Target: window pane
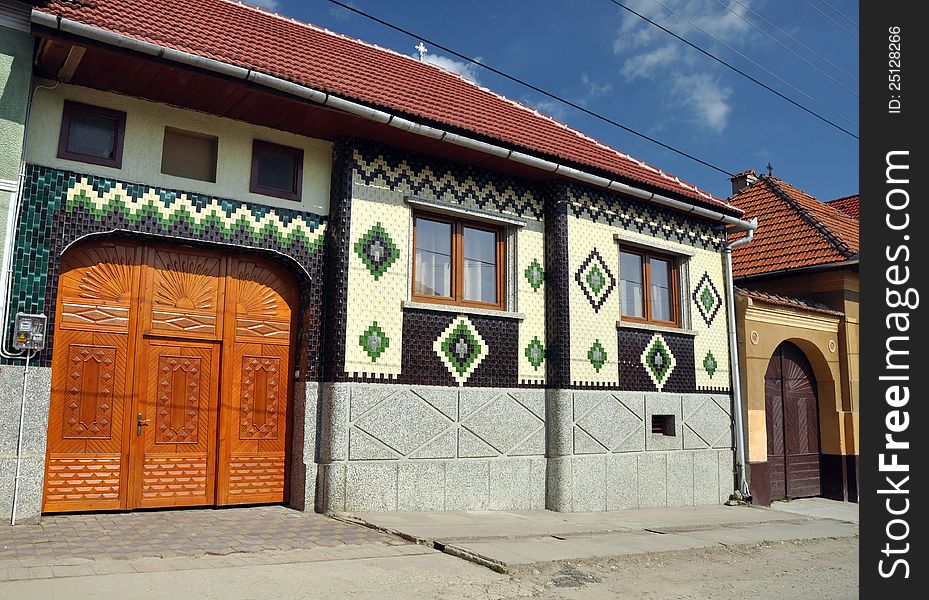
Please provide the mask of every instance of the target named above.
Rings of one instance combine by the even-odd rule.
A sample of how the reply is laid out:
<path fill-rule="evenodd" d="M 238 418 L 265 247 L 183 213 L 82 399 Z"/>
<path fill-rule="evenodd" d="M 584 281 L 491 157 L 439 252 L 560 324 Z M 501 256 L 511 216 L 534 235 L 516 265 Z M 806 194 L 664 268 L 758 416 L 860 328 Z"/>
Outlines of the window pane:
<path fill-rule="evenodd" d="M 451 297 L 451 246 L 452 240 L 450 224 L 416 218 L 415 276 L 414 293 L 421 295 Z"/>
<path fill-rule="evenodd" d="M 464 300 L 492 303 L 497 303 L 496 236 L 494 232 L 464 227 Z"/>
<path fill-rule="evenodd" d="M 258 170 L 257 179 L 257 186 L 285 192 L 296 193 L 295 179 L 296 159 L 294 154 L 267 148 L 258 149 L 257 166 Z"/>
<path fill-rule="evenodd" d="M 650 258 L 650 273 L 651 307 L 652 319 L 660 321 L 672 321 L 671 306 L 671 282 L 670 263 L 665 260 L 654 258 Z"/>
<path fill-rule="evenodd" d="M 620 273 L 622 296 L 622 316 L 644 317 L 643 273 L 641 256 L 633 253 L 620 252 Z"/>
<path fill-rule="evenodd" d="M 67 142 L 67 152 L 107 159 L 115 158 L 116 143 L 118 126 L 118 120 L 113 118 L 97 114 L 75 110 L 70 115 L 70 124 Z"/>

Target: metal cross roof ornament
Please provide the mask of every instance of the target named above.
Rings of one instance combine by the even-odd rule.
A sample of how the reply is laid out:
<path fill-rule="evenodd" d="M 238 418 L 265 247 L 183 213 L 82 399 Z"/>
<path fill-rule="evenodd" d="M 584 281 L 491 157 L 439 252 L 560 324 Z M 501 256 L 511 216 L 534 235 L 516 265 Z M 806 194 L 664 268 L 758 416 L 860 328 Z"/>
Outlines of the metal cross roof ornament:
<path fill-rule="evenodd" d="M 426 54 L 428 50 L 424 43 L 420 41 L 418 45 L 414 47 L 419 53 L 420 61 L 423 61 Z"/>
<path fill-rule="evenodd" d="M 773 172 L 774 168 L 770 161 L 769 161 L 766 167 L 768 171 L 769 177 L 773 177 Z"/>

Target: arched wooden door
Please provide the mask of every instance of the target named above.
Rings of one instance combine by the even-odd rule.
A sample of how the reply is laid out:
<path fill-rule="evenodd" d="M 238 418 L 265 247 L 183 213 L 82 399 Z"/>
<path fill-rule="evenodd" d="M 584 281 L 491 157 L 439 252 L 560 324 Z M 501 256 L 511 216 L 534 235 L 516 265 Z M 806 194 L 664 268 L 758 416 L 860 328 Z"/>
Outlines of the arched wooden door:
<path fill-rule="evenodd" d="M 818 496 L 821 492 L 819 426 L 816 380 L 811 366 L 802 351 L 792 343 L 784 342 L 775 351 L 770 361 L 765 377 L 765 396 L 768 461 L 772 499 Z"/>
<path fill-rule="evenodd" d="M 230 255 L 181 246 L 142 245 L 127 240 L 73 249 L 63 257 L 57 304 L 44 505 L 44 511 L 112 510 L 148 507 L 275 502 L 286 500 L 286 455 L 289 430 L 289 401 L 292 384 L 292 323 L 298 296 L 290 277 L 277 266 L 252 257 Z"/>

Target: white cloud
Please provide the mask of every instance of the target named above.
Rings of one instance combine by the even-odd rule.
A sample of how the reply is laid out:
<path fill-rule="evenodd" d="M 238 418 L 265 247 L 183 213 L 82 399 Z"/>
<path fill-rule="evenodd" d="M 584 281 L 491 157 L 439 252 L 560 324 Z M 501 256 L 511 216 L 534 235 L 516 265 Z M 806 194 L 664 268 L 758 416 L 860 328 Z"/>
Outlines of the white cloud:
<path fill-rule="evenodd" d="M 708 63 L 707 59 L 661 30 L 632 14 L 624 12 L 613 48 L 614 53 L 621 58 L 620 73 L 629 81 L 647 79 L 654 82 L 658 89 L 669 96 L 671 105 L 689 113 L 690 119 L 702 126 L 721 133 L 726 127 L 731 111 L 732 88 L 725 86 L 716 74 L 718 67 Z M 734 47 L 746 43 L 751 26 L 714 0 L 629 0 L 626 4 L 632 9 L 702 47 L 709 49 L 719 44 L 705 35 L 699 28 Z M 733 2 L 729 8 L 744 16 L 746 8 Z M 671 8 L 682 16 L 674 14 L 664 6 Z"/>
<path fill-rule="evenodd" d="M 247 4 L 248 3 L 261 8 L 264 8 L 270 11 L 279 11 L 281 3 L 279 0 L 247 0 Z"/>
<path fill-rule="evenodd" d="M 725 129 L 731 110 L 729 100 L 733 93 L 732 88 L 722 85 L 716 77 L 706 73 L 684 75 L 678 74 L 672 77 L 672 96 L 676 105 L 688 107 L 694 114 L 698 122 L 719 133 Z"/>
<path fill-rule="evenodd" d="M 459 61 L 445 56 L 426 53 L 422 61 L 428 63 L 457 74 L 474 83 L 478 83 L 478 67 L 472 63 L 463 61 Z M 474 58 L 480 63 L 480 57 Z M 418 59 L 418 54 L 413 56 Z"/>

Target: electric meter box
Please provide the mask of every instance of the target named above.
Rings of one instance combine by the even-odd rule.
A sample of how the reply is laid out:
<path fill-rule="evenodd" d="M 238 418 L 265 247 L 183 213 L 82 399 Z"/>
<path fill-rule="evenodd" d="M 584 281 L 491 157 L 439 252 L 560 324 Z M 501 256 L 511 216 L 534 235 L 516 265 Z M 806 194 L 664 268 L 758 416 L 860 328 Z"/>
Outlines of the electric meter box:
<path fill-rule="evenodd" d="M 47 316 L 43 314 L 16 313 L 14 327 L 13 348 L 19 350 L 25 350 L 36 351 L 44 349 L 46 333 Z"/>

